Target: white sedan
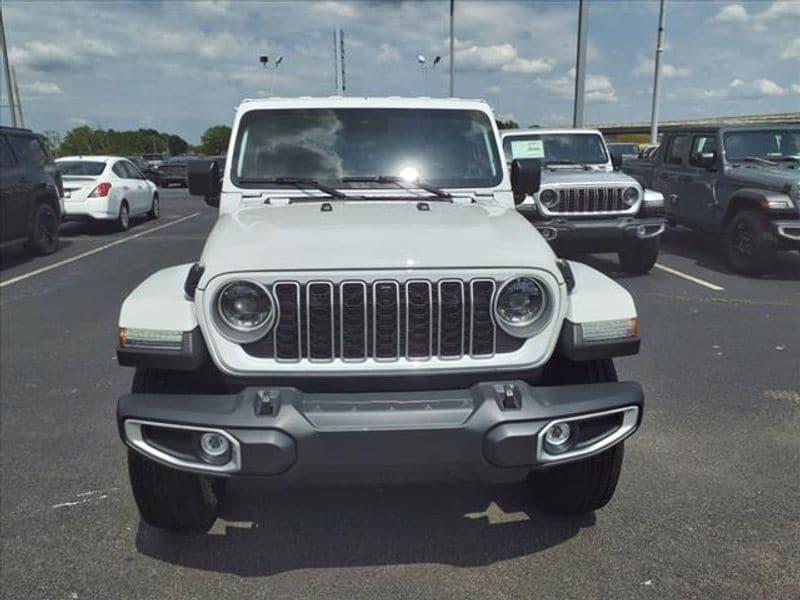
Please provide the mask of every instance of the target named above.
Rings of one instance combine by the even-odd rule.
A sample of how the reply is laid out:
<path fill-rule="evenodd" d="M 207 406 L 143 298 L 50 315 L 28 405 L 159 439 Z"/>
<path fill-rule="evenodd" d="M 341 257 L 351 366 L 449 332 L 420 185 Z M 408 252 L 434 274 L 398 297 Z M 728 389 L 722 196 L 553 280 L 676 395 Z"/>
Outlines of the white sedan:
<path fill-rule="evenodd" d="M 145 216 L 156 219 L 159 215 L 159 197 L 156 185 L 149 181 L 133 163 L 124 157 L 114 156 L 71 156 L 57 159 L 55 162 L 63 180 L 64 196 L 64 220 L 113 221 L 120 230 L 128 230 L 131 217 Z"/>

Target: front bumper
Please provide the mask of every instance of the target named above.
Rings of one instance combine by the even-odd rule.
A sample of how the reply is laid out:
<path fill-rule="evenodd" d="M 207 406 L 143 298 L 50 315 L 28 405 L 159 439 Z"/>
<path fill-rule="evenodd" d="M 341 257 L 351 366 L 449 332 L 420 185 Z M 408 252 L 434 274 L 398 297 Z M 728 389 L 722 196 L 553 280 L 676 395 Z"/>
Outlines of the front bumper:
<path fill-rule="evenodd" d="M 547 220 L 532 220 L 532 223 L 543 236 L 555 247 L 578 252 L 610 252 L 617 251 L 634 242 L 659 237 L 666 229 L 666 220 L 659 217 L 640 218 L 632 217 L 604 218 L 580 218 L 568 219 L 561 217 Z"/>
<path fill-rule="evenodd" d="M 532 469 L 579 459 L 601 452 L 632 434 L 640 423 L 644 401 L 641 387 L 633 381 L 552 387 L 534 387 L 520 380 L 480 383 L 464 390 L 343 394 L 323 393 L 307 394 L 293 387 L 247 388 L 235 395 L 128 394 L 119 398 L 117 415 L 120 434 L 127 446 L 159 462 L 180 470 L 217 475 L 250 475 L 319 480 L 354 475 L 358 478 L 393 473 L 449 473 L 476 479 L 500 481 L 518 479 Z M 197 439 L 204 431 L 214 431 L 229 439 L 231 451 L 224 464 L 204 462 Z M 567 450 L 551 452 L 543 441 L 545 429 L 555 421 L 567 419 L 576 435 Z"/>
<path fill-rule="evenodd" d="M 796 219 L 794 220 L 782 220 L 772 221 L 771 223 L 773 230 L 777 236 L 786 242 L 800 244 L 800 220 Z"/>

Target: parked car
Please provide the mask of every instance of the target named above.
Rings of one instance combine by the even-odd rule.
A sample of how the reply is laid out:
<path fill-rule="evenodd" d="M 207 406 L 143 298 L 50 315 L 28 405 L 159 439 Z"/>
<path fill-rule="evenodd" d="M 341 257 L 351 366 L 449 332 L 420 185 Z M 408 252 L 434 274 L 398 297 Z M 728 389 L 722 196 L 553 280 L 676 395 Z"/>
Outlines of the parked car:
<path fill-rule="evenodd" d="M 658 152 L 648 160 L 625 161 L 622 168 L 645 186 L 650 186 L 663 193 L 666 199 L 664 213 L 671 222 L 719 236 L 724 240 L 728 259 L 734 270 L 746 274 L 761 274 L 769 271 L 779 250 L 800 249 L 800 126 L 774 124 L 767 126 L 723 126 L 686 128 L 666 134 Z"/>
<path fill-rule="evenodd" d="M 125 157 L 138 168 L 147 179 L 157 185 L 158 183 L 158 172 L 156 167 L 152 165 L 141 157 L 130 157 Z"/>
<path fill-rule="evenodd" d="M 637 314 L 631 295 L 613 280 L 582 264 L 558 260 L 546 242 L 514 210 L 513 195 L 536 193 L 541 175 L 539 160 L 514 161 L 511 177 L 504 167 L 495 117 L 486 103 L 453 99 L 327 97 L 243 101 L 232 126 L 235 151 L 221 182 L 216 161 L 194 161 L 189 174 L 190 193 L 204 196 L 220 213 L 197 263 L 173 266 L 154 273 L 127 297 L 120 312 L 119 365 L 136 367 L 132 392 L 118 399 L 118 432 L 127 446 L 131 487 L 143 521 L 153 526 L 176 531 L 208 529 L 221 509 L 228 477 L 262 476 L 275 480 L 317 483 L 412 473 L 417 479 L 451 473 L 493 481 L 528 480 L 530 498 L 547 511 L 580 514 L 600 508 L 611 499 L 620 473 L 624 440 L 639 427 L 644 396 L 638 383 L 618 382 L 612 357 L 638 352 Z"/>
<path fill-rule="evenodd" d="M 640 154 L 640 148 L 638 144 L 630 143 L 617 143 L 611 142 L 607 144 L 607 146 L 610 153 L 619 155 L 623 159 L 638 158 Z"/>
<path fill-rule="evenodd" d="M 611 157 L 600 131 L 588 129 L 541 129 L 503 130 L 504 151 L 507 160 L 533 157 L 541 160 L 544 167 L 540 191 L 532 196 L 516 198 L 518 210 L 539 230 L 559 254 L 602 252 L 616 252 L 624 271 L 636 274 L 649 273 L 659 255 L 659 238 L 665 228 L 665 220 L 658 215 L 663 205 L 663 195 L 644 188 L 633 178 L 615 170 Z"/>
<path fill-rule="evenodd" d="M 0 242 L 4 243 L 19 240 L 26 240 L 29 251 L 38 254 L 50 254 L 58 248 L 59 232 L 63 209 L 61 177 L 40 138 L 29 129 L 0 127 Z"/>
<path fill-rule="evenodd" d="M 56 164 L 64 182 L 64 191 L 65 221 L 102 221 L 115 223 L 117 228 L 124 231 L 129 228 L 131 218 L 143 216 L 150 218 L 158 218 L 160 207 L 157 187 L 127 158 L 118 156 L 70 156 L 57 159 Z"/>
<path fill-rule="evenodd" d="M 188 162 L 196 157 L 180 156 L 168 157 L 156 167 L 158 183 L 159 187 L 167 188 L 171 185 L 175 184 L 185 188 L 188 184 L 187 176 Z"/>
<path fill-rule="evenodd" d="M 659 145 L 647 145 L 642 147 L 639 153 L 639 158 L 648 158 L 658 149 Z"/>

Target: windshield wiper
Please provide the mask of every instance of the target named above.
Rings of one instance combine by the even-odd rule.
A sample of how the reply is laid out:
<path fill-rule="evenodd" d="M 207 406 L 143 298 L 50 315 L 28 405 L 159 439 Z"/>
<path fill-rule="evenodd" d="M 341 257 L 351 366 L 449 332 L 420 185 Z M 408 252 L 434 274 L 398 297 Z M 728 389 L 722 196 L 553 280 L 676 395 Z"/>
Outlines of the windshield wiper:
<path fill-rule="evenodd" d="M 322 192 L 333 198 L 340 199 L 345 199 L 349 196 L 336 189 L 309 178 L 277 177 L 271 178 L 240 178 L 238 182 L 246 184 L 269 184 L 294 185 L 301 189 L 306 187 L 310 187 Z"/>
<path fill-rule="evenodd" d="M 342 182 L 347 183 L 390 183 L 395 184 L 407 190 L 411 190 L 418 188 L 428 192 L 433 195 L 442 200 L 448 200 L 452 201 L 452 195 L 445 191 L 432 185 L 418 181 L 410 182 L 398 176 L 391 176 L 381 175 L 379 176 L 360 176 L 346 177 L 342 178 Z"/>
<path fill-rule="evenodd" d="M 767 159 L 761 157 L 755 156 L 747 156 L 743 157 L 738 157 L 732 160 L 732 162 L 742 161 L 745 162 L 757 162 L 763 164 L 772 165 L 776 165 L 777 163 Z"/>

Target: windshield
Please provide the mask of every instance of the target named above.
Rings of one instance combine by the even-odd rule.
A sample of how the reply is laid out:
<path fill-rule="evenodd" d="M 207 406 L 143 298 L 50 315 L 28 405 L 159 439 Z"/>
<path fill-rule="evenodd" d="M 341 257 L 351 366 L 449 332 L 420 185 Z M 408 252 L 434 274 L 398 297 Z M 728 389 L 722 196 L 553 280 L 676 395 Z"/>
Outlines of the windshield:
<path fill-rule="evenodd" d="M 515 136 L 509 136 L 504 139 L 504 149 L 508 159 L 540 158 L 544 164 L 602 164 L 607 163 L 608 159 L 602 137 L 596 134 L 584 134 L 565 133 L 561 134 L 534 134 Z"/>
<path fill-rule="evenodd" d="M 90 161 L 56 161 L 57 170 L 63 175 L 68 176 L 96 176 L 102 174 L 106 166 L 106 162 Z"/>
<path fill-rule="evenodd" d="M 280 178 L 303 178 L 338 187 L 358 187 L 366 184 L 342 181 L 349 178 L 384 176 L 398 176 L 410 180 L 417 179 L 439 187 L 494 187 L 502 181 L 503 175 L 491 122 L 485 113 L 478 111 L 426 109 L 348 109 L 261 110 L 249 112 L 242 117 L 233 157 L 232 181 L 242 187 L 264 187 L 257 180 Z"/>
<path fill-rule="evenodd" d="M 771 160 L 790 158 L 800 159 L 800 130 L 750 130 L 746 131 L 729 132 L 724 135 L 724 145 L 727 160 L 731 161 L 739 159 L 756 157 Z"/>

